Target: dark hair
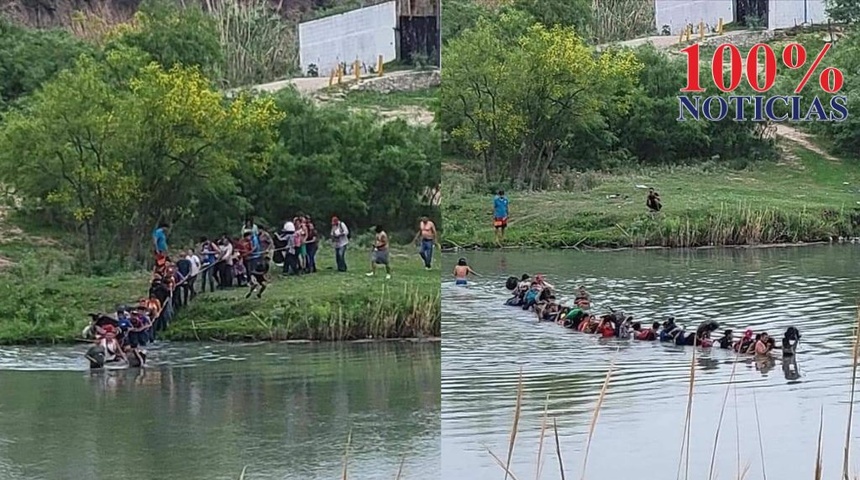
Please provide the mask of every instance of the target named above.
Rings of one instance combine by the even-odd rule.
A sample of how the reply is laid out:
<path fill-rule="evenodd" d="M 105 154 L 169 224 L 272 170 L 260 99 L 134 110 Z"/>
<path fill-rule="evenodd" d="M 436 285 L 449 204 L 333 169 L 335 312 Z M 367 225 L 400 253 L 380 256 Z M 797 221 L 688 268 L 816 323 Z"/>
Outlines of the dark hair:
<path fill-rule="evenodd" d="M 167 222 L 161 222 L 160 224 L 159 222 L 158 228 L 169 228 L 170 226 L 171 225 Z"/>
<path fill-rule="evenodd" d="M 252 233 L 251 231 L 246 231 L 243 236 L 244 237 L 250 237 Z"/>
<path fill-rule="evenodd" d="M 656 330 L 660 328 L 660 323 L 656 321 L 652 323 L 652 329 Z"/>
<path fill-rule="evenodd" d="M 524 281 L 529 279 L 531 277 L 527 274 L 523 274 L 521 278 L 521 281 Z"/>
<path fill-rule="evenodd" d="M 458 266 L 466 266 L 467 264 L 467 262 L 465 258 L 460 258 L 458 261 Z"/>
<path fill-rule="evenodd" d="M 641 330 L 641 323 L 639 322 L 634 322 L 632 325 L 633 330 L 637 331 Z"/>
<path fill-rule="evenodd" d="M 727 329 L 724 331 L 724 335 L 727 336 L 733 334 L 733 330 L 729 329 Z"/>
<path fill-rule="evenodd" d="M 208 242 L 208 237 L 206 236 L 201 236 L 199 240 L 200 243 Z"/>
<path fill-rule="evenodd" d="M 383 227 L 380 225 L 376 225 L 375 227 L 375 231 L 378 233 L 382 232 L 383 231 Z"/>
<path fill-rule="evenodd" d="M 499 190 L 498 193 L 499 196 L 504 196 L 504 190 Z"/>

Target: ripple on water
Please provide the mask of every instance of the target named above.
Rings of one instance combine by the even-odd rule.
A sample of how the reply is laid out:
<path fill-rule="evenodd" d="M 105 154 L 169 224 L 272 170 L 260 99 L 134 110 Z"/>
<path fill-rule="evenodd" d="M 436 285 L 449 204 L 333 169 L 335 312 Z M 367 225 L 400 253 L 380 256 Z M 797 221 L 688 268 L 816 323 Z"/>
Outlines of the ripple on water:
<path fill-rule="evenodd" d="M 467 470 L 473 479 L 494 478 L 500 471 L 480 445 L 494 446 L 505 452 L 521 368 L 526 388 L 521 428 L 539 429 L 545 403 L 556 418 L 567 446 L 578 450 L 611 361 L 615 366 L 598 427 L 625 437 L 627 445 L 648 443 L 664 434 L 679 446 L 693 349 L 654 343 L 606 340 L 565 330 L 553 324 L 536 323 L 533 314 L 501 305 L 508 295 L 503 286 L 506 276 L 538 272 L 546 274 L 563 296 L 584 283 L 593 296 L 596 310 L 622 309 L 646 324 L 673 315 L 690 329 L 707 319 L 716 319 L 739 334 L 747 327 L 781 336 L 786 327 L 797 324 L 803 335 L 797 362 L 798 379 L 780 358 L 766 364 L 716 349 L 697 353 L 694 414 L 703 416 L 698 428 L 713 429 L 729 384 L 737 384 L 739 418 L 751 418 L 754 395 L 761 416 L 768 419 L 767 432 L 790 430 L 811 438 L 801 446 L 814 452 L 818 405 L 839 406 L 847 397 L 852 329 L 856 312 L 855 297 L 859 283 L 855 270 L 860 256 L 855 249 L 783 249 L 693 253 L 623 252 L 600 254 L 557 253 L 523 254 L 470 254 L 470 265 L 484 275 L 465 288 L 442 282 L 443 318 L 443 474 Z M 655 468 L 654 476 L 592 460 L 595 478 L 670 478 L 677 472 Z M 534 458 L 515 460 L 517 474 L 533 468 Z M 600 448 L 614 448 L 611 439 L 601 444 L 597 435 L 591 457 L 600 458 Z M 709 459 L 711 446 L 705 441 L 693 454 Z M 770 467 L 792 477 L 791 468 Z M 522 434 L 536 443 L 535 432 Z M 743 437 L 746 446 L 757 440 Z"/>

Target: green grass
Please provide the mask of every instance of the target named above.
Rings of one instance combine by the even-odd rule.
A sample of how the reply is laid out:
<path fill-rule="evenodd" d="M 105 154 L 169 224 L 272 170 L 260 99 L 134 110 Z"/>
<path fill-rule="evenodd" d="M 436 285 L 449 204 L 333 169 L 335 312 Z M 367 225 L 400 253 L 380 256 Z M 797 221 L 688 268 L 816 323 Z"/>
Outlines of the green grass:
<path fill-rule="evenodd" d="M 664 168 L 627 174 L 584 173 L 559 177 L 559 190 L 540 192 L 510 192 L 510 218 L 505 245 L 537 247 L 624 247 L 659 246 L 676 247 L 807 242 L 828 240 L 832 237 L 857 235 L 860 231 L 852 217 L 860 200 L 860 168 L 854 165 L 829 161 L 798 147 L 790 158 L 778 163 L 755 164 L 741 171 L 709 166 Z M 495 247 L 492 223 L 492 192 L 473 175 L 458 168 L 443 168 L 443 186 L 444 246 Z M 646 190 L 635 185 L 654 187 L 660 192 L 664 208 L 659 214 L 650 215 L 645 206 Z"/>
<path fill-rule="evenodd" d="M 438 99 L 439 91 L 439 87 L 434 87 L 427 89 L 405 92 L 382 93 L 369 91 L 353 91 L 348 93 L 345 97 L 342 102 L 345 106 L 361 108 L 396 109 L 404 107 L 419 107 L 431 110 L 435 109 L 435 105 Z"/>
<path fill-rule="evenodd" d="M 441 320 L 439 270 L 425 271 L 415 249 L 392 251 L 393 278 L 387 281 L 381 276 L 369 278 L 364 275 L 369 270 L 369 252 L 357 246 L 346 255 L 352 271 L 343 275 L 327 269 L 335 264 L 331 248 L 323 248 L 318 256 L 319 274 L 281 279 L 275 270 L 270 275 L 273 279 L 262 299 L 244 299 L 245 288 L 201 294 L 187 309 L 180 311 L 165 337 L 178 340 L 281 340 L 285 339 L 340 340 L 374 338 L 439 336 Z M 149 277 L 146 271 L 123 273 L 105 277 L 89 277 L 69 274 L 68 260 L 71 254 L 53 247 L 35 247 L 28 252 L 18 244 L 0 246 L 0 253 L 17 263 L 4 269 L 0 275 L 0 344 L 33 344 L 74 342 L 88 321 L 87 312 L 109 312 L 118 304 L 133 302 L 147 294 Z"/>

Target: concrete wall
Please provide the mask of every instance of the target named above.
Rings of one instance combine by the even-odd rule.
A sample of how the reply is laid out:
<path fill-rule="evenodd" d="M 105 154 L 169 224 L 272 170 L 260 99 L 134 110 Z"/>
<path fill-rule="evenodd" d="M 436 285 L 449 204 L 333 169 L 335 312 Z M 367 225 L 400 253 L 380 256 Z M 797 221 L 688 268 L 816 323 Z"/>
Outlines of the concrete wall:
<path fill-rule="evenodd" d="M 827 22 L 826 7 L 825 0 L 769 0 L 768 9 L 768 29 L 774 29 L 789 28 L 806 23 L 813 23 L 818 24 Z"/>
<path fill-rule="evenodd" d="M 357 59 L 369 66 L 376 65 L 378 56 L 382 54 L 385 62 L 396 59 L 395 29 L 397 25 L 397 5 L 395 1 L 380 4 L 299 24 L 299 54 L 302 71 L 307 73 L 309 64 L 317 65 L 320 76 L 328 76 L 341 61 L 350 64 Z"/>
<path fill-rule="evenodd" d="M 733 0 L 655 0 L 656 29 L 659 33 L 665 25 L 669 25 L 673 35 L 679 35 L 687 24 L 692 24 L 697 28 L 700 21 L 704 21 L 711 28 L 716 27 L 721 17 L 726 24 L 734 19 L 734 11 Z M 777 0 L 781 2 L 787 0 Z"/>

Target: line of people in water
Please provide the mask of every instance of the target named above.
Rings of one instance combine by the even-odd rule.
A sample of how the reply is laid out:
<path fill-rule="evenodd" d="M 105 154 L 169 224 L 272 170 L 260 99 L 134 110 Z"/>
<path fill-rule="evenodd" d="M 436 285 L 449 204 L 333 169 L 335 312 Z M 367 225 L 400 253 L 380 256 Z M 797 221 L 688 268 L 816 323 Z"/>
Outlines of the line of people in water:
<path fill-rule="evenodd" d="M 511 277 L 507 278 L 506 287 L 512 291 L 512 296 L 506 301 L 506 305 L 520 307 L 524 310 L 533 310 L 540 321 L 549 321 L 580 332 L 615 338 L 669 342 L 678 345 L 713 347 L 735 351 L 740 354 L 768 355 L 775 350 L 781 350 L 784 356 L 794 355 L 801 336 L 797 328 L 792 326 L 787 329 L 780 345 L 766 332 L 755 333 L 752 329 L 746 329 L 741 337 L 736 339 L 732 329 L 726 329 L 718 339 L 711 336 L 721 327 L 718 322 L 711 320 L 703 322 L 695 331 L 688 332 L 685 326 L 677 324 L 673 316 L 662 322 L 653 322 L 650 326 L 644 326 L 631 315 L 613 311 L 608 314 L 596 315 L 591 312 L 591 296 L 582 285 L 575 290 L 574 307 L 564 306 L 555 298 L 554 287 L 541 275 L 532 276 L 525 274 L 519 278 Z"/>

